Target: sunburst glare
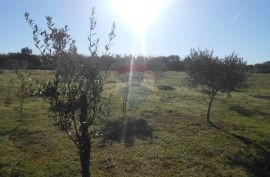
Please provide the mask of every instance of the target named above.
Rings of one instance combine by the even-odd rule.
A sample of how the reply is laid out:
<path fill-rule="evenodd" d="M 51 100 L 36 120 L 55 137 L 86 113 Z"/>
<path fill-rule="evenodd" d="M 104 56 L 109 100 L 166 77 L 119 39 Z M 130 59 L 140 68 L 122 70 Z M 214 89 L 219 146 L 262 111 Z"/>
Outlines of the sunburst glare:
<path fill-rule="evenodd" d="M 119 16 L 127 22 L 136 32 L 140 32 L 141 33 L 155 21 L 162 10 L 166 5 L 168 2 L 168 0 L 113 0 L 113 5 Z"/>

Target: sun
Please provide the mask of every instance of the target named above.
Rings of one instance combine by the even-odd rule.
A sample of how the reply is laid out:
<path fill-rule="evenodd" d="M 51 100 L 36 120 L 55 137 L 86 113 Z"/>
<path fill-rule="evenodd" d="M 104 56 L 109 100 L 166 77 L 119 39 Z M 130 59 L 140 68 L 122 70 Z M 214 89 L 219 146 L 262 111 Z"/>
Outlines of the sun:
<path fill-rule="evenodd" d="M 147 29 L 150 25 L 154 23 L 154 22 L 160 14 L 162 10 L 165 6 L 167 4 L 168 0 L 112 0 L 114 8 L 120 17 L 121 18 L 125 20 L 132 28 L 138 32 L 142 32 Z"/>

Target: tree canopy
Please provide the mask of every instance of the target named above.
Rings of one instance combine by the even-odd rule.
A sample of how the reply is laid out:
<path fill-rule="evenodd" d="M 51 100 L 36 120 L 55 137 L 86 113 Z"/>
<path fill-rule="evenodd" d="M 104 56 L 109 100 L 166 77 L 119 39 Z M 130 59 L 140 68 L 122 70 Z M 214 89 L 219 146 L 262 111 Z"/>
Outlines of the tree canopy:
<path fill-rule="evenodd" d="M 206 89 L 208 94 L 210 98 L 207 115 L 207 121 L 209 122 L 210 111 L 213 99 L 218 92 L 229 94 L 233 91 L 240 88 L 244 86 L 247 78 L 247 71 L 246 62 L 236 54 L 234 53 L 226 56 L 222 59 L 214 55 L 213 51 L 205 50 L 199 50 L 201 49 L 196 50 L 192 49 L 190 55 L 186 59 L 186 70 L 188 74 L 188 81 L 191 86 L 197 86 L 199 85 Z"/>

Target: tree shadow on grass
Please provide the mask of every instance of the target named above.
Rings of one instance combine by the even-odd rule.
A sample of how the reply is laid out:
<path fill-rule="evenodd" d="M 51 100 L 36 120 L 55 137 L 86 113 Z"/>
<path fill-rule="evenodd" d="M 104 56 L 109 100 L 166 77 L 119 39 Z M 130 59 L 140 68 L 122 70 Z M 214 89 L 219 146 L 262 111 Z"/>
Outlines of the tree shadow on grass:
<path fill-rule="evenodd" d="M 168 91 L 175 90 L 175 88 L 171 86 L 165 85 L 159 85 L 158 88 L 160 90 Z"/>
<path fill-rule="evenodd" d="M 244 168 L 251 174 L 256 177 L 269 177 L 270 175 L 270 150 L 269 148 L 270 146 L 269 142 L 265 142 L 267 143 L 263 145 L 260 145 L 256 143 L 252 143 L 246 146 L 243 150 L 239 150 L 237 153 L 233 154 L 228 157 L 229 163 L 230 165 L 235 166 L 239 166 Z"/>
<path fill-rule="evenodd" d="M 270 175 L 270 142 L 266 141 L 259 143 L 256 142 L 247 137 L 230 132 L 227 131 L 223 128 L 211 122 L 210 125 L 220 131 L 224 132 L 224 133 L 237 139 L 242 142 L 245 146 L 244 149 L 239 150 L 235 153 L 228 156 L 228 164 L 232 166 L 237 166 L 241 167 L 245 169 L 251 174 L 255 177 L 269 177 Z"/>
<path fill-rule="evenodd" d="M 146 120 L 139 118 L 141 119 L 132 119 L 128 118 L 130 119 L 122 120 L 123 119 L 111 121 L 106 123 L 104 127 L 103 127 L 101 131 L 103 139 L 102 141 L 105 142 L 124 142 L 124 143 L 127 147 L 132 146 L 134 145 L 135 139 L 135 138 L 144 139 L 142 140 L 151 139 L 152 141 L 153 134 L 153 130 Z"/>
<path fill-rule="evenodd" d="M 232 105 L 231 107 L 230 105 L 230 110 L 234 111 L 241 115 L 246 116 L 255 116 L 253 115 L 267 116 L 270 114 L 268 113 L 254 109 L 255 110 L 248 109 L 244 107 L 237 105 Z"/>
<path fill-rule="evenodd" d="M 229 109 L 236 112 L 241 115 L 246 116 L 253 116 L 254 115 L 254 111 L 250 110 L 238 105 L 231 105 Z"/>
<path fill-rule="evenodd" d="M 270 96 L 264 95 L 256 95 L 253 97 L 261 99 L 266 99 L 270 100 Z"/>
<path fill-rule="evenodd" d="M 18 130 L 20 128 L 21 124 L 20 124 L 18 125 L 17 125 L 13 128 L 9 130 L 5 131 L 0 131 L 0 137 L 3 136 L 11 135 L 12 134 Z"/>

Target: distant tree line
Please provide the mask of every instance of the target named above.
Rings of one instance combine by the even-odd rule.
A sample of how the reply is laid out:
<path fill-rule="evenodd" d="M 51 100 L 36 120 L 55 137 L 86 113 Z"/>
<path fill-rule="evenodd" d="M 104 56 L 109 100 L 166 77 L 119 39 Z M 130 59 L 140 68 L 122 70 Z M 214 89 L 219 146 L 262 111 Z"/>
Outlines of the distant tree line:
<path fill-rule="evenodd" d="M 135 65 L 141 65 L 145 66 L 147 70 L 153 70 L 156 62 L 163 65 L 164 68 L 168 71 L 186 71 L 186 65 L 189 59 L 188 57 L 182 59 L 178 55 L 162 56 L 143 56 L 121 55 L 116 55 L 112 56 L 99 56 L 98 59 L 104 64 L 101 66 L 105 67 L 112 66 L 110 69 L 114 71 L 117 71 L 126 66 L 130 66 L 131 61 L 132 57 Z M 53 70 L 55 69 L 53 65 L 46 61 L 46 59 L 42 58 L 44 56 L 32 54 L 31 50 L 26 47 L 20 50 L 22 52 L 4 54 L 0 54 L 0 68 L 5 69 L 11 69 L 18 68 L 22 66 L 29 69 L 44 69 Z M 248 69 L 249 70 L 256 73 L 270 73 L 270 60 L 265 62 L 252 65 L 247 65 Z M 91 56 L 80 55 L 76 56 L 81 59 L 90 59 Z"/>
<path fill-rule="evenodd" d="M 260 73 L 270 73 L 270 61 L 267 61 L 259 64 L 255 64 L 254 66 L 255 72 Z"/>
<path fill-rule="evenodd" d="M 0 54 L 0 68 L 5 69 L 13 69 L 18 68 L 23 65 L 24 66 L 30 69 L 36 69 L 40 67 L 41 63 L 39 58 L 41 57 L 38 55 L 28 55 L 24 56 L 23 54 L 19 53 L 9 53 L 7 54 Z"/>
<path fill-rule="evenodd" d="M 173 71 L 184 71 L 185 69 L 185 65 L 184 60 L 181 60 L 179 56 L 175 55 L 167 56 L 151 57 L 137 56 L 135 57 L 131 55 L 125 55 L 121 56 L 119 55 L 115 55 L 113 56 L 101 56 L 99 57 L 104 64 L 105 68 L 106 66 L 110 66 L 113 64 L 112 70 L 117 70 L 125 65 L 129 66 L 132 58 L 133 58 L 136 64 L 141 64 L 147 66 L 147 70 L 152 70 L 151 63 L 153 63 L 153 61 L 158 61 L 162 63 L 163 63 L 166 68 L 166 70 Z M 25 54 L 17 52 L 17 53 L 0 54 L 0 68 L 7 69 L 12 69 L 20 67 L 22 64 L 25 68 L 26 67 L 29 69 L 48 69 L 50 70 L 55 69 L 52 65 L 43 58 L 41 64 L 41 59 L 43 56 L 31 54 Z M 76 56 L 82 59 L 90 59 L 90 56 L 80 55 Z"/>
<path fill-rule="evenodd" d="M 151 70 L 155 69 L 153 67 L 155 62 L 162 63 L 162 64 L 167 71 L 185 71 L 185 61 L 178 56 L 177 55 L 163 56 L 142 56 L 122 55 L 124 56 L 119 55 L 115 55 L 113 56 L 103 56 L 102 55 L 101 60 L 104 64 L 108 66 L 112 65 L 112 66 L 111 70 L 115 71 L 119 71 L 123 68 L 127 68 L 131 65 L 131 61 L 133 58 L 133 65 L 139 66 L 143 66 L 146 70 Z M 86 57 L 87 59 L 86 55 L 81 57 Z"/>

